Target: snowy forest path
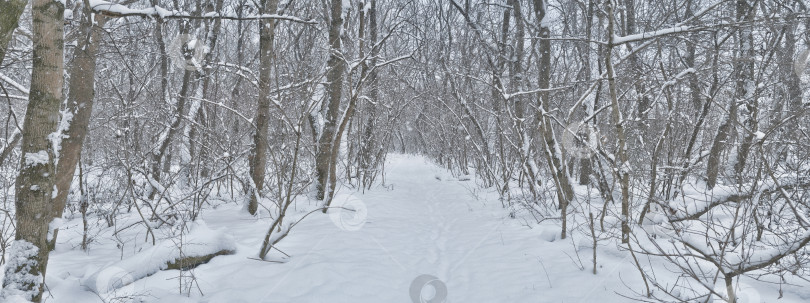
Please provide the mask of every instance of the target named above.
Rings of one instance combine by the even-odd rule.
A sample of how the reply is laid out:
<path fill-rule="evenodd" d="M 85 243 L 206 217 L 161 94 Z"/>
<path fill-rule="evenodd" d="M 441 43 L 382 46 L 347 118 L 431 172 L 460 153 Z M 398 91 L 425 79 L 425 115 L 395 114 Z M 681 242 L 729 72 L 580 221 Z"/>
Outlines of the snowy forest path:
<path fill-rule="evenodd" d="M 335 199 L 353 199 L 368 211 L 364 225 L 348 229 L 334 222 L 335 216 L 317 214 L 309 215 L 277 247 L 292 257 L 285 263 L 262 262 L 254 259 L 268 221 L 248 216 L 241 208 L 223 209 L 205 214 L 204 221 L 213 229 L 224 228 L 236 238 L 238 248 L 237 255 L 218 257 L 194 270 L 195 282 L 206 296 L 196 298 L 198 302 L 341 302 L 412 303 L 409 289 L 418 276 L 429 275 L 437 278 L 447 289 L 446 302 L 591 302 L 595 297 L 604 302 L 627 302 L 614 293 L 614 289 L 626 289 L 614 275 L 611 267 L 597 277 L 578 267 L 577 253 L 572 252 L 570 240 L 547 242 L 542 235 L 559 233 L 559 228 L 554 223 L 528 229 L 526 222 L 509 218 L 509 214 L 493 196 L 477 188 L 473 180 L 459 180 L 440 167 L 419 156 L 390 155 L 386 168 L 386 187 L 378 186 L 364 193 L 342 187 Z M 176 279 L 177 273 L 167 271 L 145 279 L 144 289 L 164 288 L 167 293 L 177 293 L 177 289 L 166 289 L 166 279 Z M 609 256 L 604 263 L 616 263 L 625 281 L 635 279 L 632 267 L 627 268 L 628 261 Z M 578 252 L 586 266 L 589 259 L 588 248 Z M 282 258 L 282 253 L 273 250 L 268 258 Z"/>

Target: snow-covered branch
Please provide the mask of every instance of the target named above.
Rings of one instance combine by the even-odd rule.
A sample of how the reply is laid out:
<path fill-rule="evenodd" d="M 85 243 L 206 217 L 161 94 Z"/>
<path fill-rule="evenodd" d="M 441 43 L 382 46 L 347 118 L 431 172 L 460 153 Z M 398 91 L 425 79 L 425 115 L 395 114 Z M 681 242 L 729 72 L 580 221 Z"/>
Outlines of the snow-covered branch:
<path fill-rule="evenodd" d="M 136 16 L 163 19 L 202 19 L 249 20 L 274 20 L 287 21 L 305 24 L 318 24 L 313 20 L 307 20 L 293 16 L 274 14 L 266 14 L 242 16 L 231 14 L 224 14 L 213 12 L 205 14 L 201 16 L 195 16 L 183 11 L 172 10 L 168 10 L 158 6 L 138 9 L 116 4 L 101 0 L 89 0 L 93 11 L 107 16 L 116 17 L 123 17 Z"/>
<path fill-rule="evenodd" d="M 695 29 L 690 26 L 676 26 L 674 27 L 647 32 L 629 35 L 627 36 L 613 36 L 611 40 L 613 45 L 618 45 L 626 43 L 631 42 L 649 39 L 660 37 L 666 35 L 685 32 Z"/>
<path fill-rule="evenodd" d="M 29 92 L 28 88 L 27 88 L 1 73 L 0 74 L 0 80 L 7 83 L 19 91 L 26 94 L 29 94 Z"/>

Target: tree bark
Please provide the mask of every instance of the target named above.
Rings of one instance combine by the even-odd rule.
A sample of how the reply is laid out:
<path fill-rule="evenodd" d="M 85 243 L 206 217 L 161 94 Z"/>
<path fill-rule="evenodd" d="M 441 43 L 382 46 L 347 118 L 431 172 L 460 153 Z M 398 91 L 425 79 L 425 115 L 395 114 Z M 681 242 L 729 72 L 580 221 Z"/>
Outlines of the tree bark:
<path fill-rule="evenodd" d="M 379 99 L 378 74 L 376 69 L 372 69 L 368 75 L 369 90 L 368 95 L 372 102 L 366 102 L 368 111 L 361 142 L 359 157 L 359 167 L 358 176 L 363 187 L 370 187 L 375 173 L 372 171 L 377 164 L 374 158 L 379 144 L 376 140 L 375 133 L 375 125 L 377 109 L 376 104 Z M 372 47 L 370 51 L 370 65 L 375 67 L 377 60 L 377 56 L 379 52 L 379 48 L 375 47 L 378 39 L 376 8 L 376 0 L 370 0 L 370 7 L 368 11 L 369 23 L 369 43 Z"/>
<path fill-rule="evenodd" d="M 151 167 L 151 177 L 154 182 L 160 182 L 161 178 L 161 161 L 165 161 L 168 166 L 170 161 L 168 152 L 173 139 L 179 130 L 183 119 L 185 104 L 188 98 L 188 92 L 192 84 L 191 82 L 192 72 L 185 69 L 180 92 L 176 102 L 174 113 L 171 119 L 171 122 L 167 129 L 165 129 L 158 143 L 158 149 L 152 152 Z M 154 186 L 148 198 L 153 199 L 157 190 Z M 163 160 L 164 156 L 168 159 Z"/>
<path fill-rule="evenodd" d="M 624 130 L 624 123 L 620 109 L 615 80 L 615 73 L 612 60 L 613 41 L 615 26 L 615 20 L 613 3 L 607 0 L 607 14 L 608 20 L 607 37 L 608 43 L 605 55 L 605 62 L 612 108 L 612 121 L 616 130 L 618 142 L 618 157 L 615 172 L 619 180 L 621 188 L 621 207 L 622 215 L 621 240 L 623 244 L 629 243 L 629 235 L 630 231 L 629 222 L 629 169 L 630 171 L 626 147 L 626 136 Z"/>
<path fill-rule="evenodd" d="M 550 29 L 544 19 L 547 13 L 547 2 L 544 0 L 534 0 L 536 18 L 539 23 L 540 31 L 539 35 L 541 40 L 538 43 L 539 47 L 540 57 L 538 64 L 539 75 L 538 80 L 539 88 L 544 90 L 539 93 L 540 97 L 540 110 L 538 114 L 542 133 L 545 145 L 544 149 L 548 165 L 554 181 L 557 186 L 557 195 L 559 204 L 562 214 L 562 227 L 561 238 L 566 238 L 567 228 L 567 206 L 574 196 L 574 192 L 562 156 L 564 152 L 555 137 L 551 120 L 548 116 L 550 107 L 550 92 L 546 89 L 550 89 L 551 58 Z"/>
<path fill-rule="evenodd" d="M 499 50 L 498 59 L 497 76 L 500 77 L 502 73 L 502 66 L 504 61 L 509 61 L 509 70 L 510 76 L 509 80 L 510 88 L 513 92 L 518 92 L 525 88 L 523 65 L 523 59 L 525 27 L 522 16 L 521 4 L 519 0 L 511 0 L 507 3 L 512 7 L 512 13 L 515 17 L 515 42 L 513 55 L 508 54 L 506 42 L 507 41 L 510 19 L 510 15 L 508 11 L 504 13 L 501 29 L 502 40 L 502 44 Z M 517 142 L 520 154 L 520 161 L 523 169 L 528 178 L 528 187 L 533 196 L 537 195 L 537 183 L 536 179 L 539 170 L 534 159 L 531 144 L 529 130 L 526 126 L 526 104 L 524 96 L 515 96 L 504 101 L 513 103 L 515 116 L 514 123 L 518 135 Z M 493 94 L 497 98 L 502 98 L 500 94 Z M 497 77 L 497 83 L 500 83 Z"/>
<path fill-rule="evenodd" d="M 81 157 L 82 145 L 87 134 L 93 106 L 95 93 L 94 86 L 94 77 L 96 69 L 96 59 L 100 37 L 100 28 L 104 26 L 105 18 L 100 14 L 92 14 L 88 0 L 84 0 L 82 17 L 78 30 L 78 39 L 74 54 L 73 64 L 69 69 L 70 77 L 69 90 L 67 102 L 67 115 L 62 119 L 69 119 L 67 128 L 63 130 L 61 148 L 56 169 L 56 185 L 57 193 L 53 201 L 55 218 L 61 218 L 64 210 L 77 164 Z M 91 15 L 95 17 L 95 21 L 98 25 L 94 27 Z M 58 232 L 58 228 L 54 232 L 54 240 Z"/>
<path fill-rule="evenodd" d="M 750 29 L 746 30 L 742 28 L 738 30 L 737 47 L 737 60 L 735 60 L 733 75 L 735 81 L 735 86 L 734 97 L 731 101 L 726 118 L 719 128 L 712 144 L 707 163 L 707 187 L 710 189 L 716 185 L 720 167 L 720 157 L 726 146 L 732 145 L 728 141 L 731 133 L 737 120 L 738 100 L 744 100 L 749 93 L 747 85 L 749 81 L 753 81 L 753 43 Z M 751 21 L 754 17 L 756 8 L 746 0 L 737 0 L 735 8 L 737 21 L 741 21 L 746 20 Z M 744 167 L 744 160 L 741 166 L 739 162 L 735 162 L 735 171 L 737 170 L 737 166 Z M 747 150 L 743 156 L 747 156 Z M 751 59 L 742 60 L 747 57 Z"/>
<path fill-rule="evenodd" d="M 21 151 L 20 171 L 16 182 L 15 195 L 16 217 L 17 221 L 14 252 L 18 257 L 26 259 L 11 264 L 6 268 L 3 289 L 5 294 L 22 294 L 26 299 L 36 302 L 41 302 L 49 252 L 48 247 L 48 229 L 53 217 L 52 208 L 52 195 L 55 185 L 55 153 L 50 138 L 57 129 L 63 90 L 63 21 L 64 5 L 58 1 L 46 0 L 32 0 L 33 63 L 28 106 L 24 121 Z"/>
<path fill-rule="evenodd" d="M 739 57 L 736 63 L 742 65 L 736 80 L 735 100 L 743 100 L 745 117 L 742 123 L 748 131 L 741 142 L 733 168 L 735 177 L 738 183 L 742 183 L 742 173 L 746 165 L 748 156 L 752 146 L 755 134 L 758 130 L 758 117 L 759 105 L 757 93 L 756 82 L 754 78 L 756 56 L 755 58 L 753 34 L 751 29 L 747 27 L 742 27 L 739 42 Z M 756 14 L 756 3 L 750 3 L 746 0 L 738 0 L 737 5 L 738 14 L 744 14 L 745 20 L 749 22 L 753 20 Z"/>
<path fill-rule="evenodd" d="M 202 68 L 198 69 L 196 75 L 195 80 L 202 85 L 200 95 L 194 101 L 198 110 L 190 114 L 192 119 L 195 123 L 188 124 L 186 131 L 188 133 L 186 142 L 189 147 L 190 159 L 197 159 L 199 165 L 195 175 L 202 177 L 207 177 L 210 171 L 211 157 L 207 148 L 197 148 L 196 145 L 198 141 L 203 145 L 211 145 L 210 138 L 211 132 L 206 130 L 214 124 L 216 120 L 216 112 L 212 109 L 213 105 L 207 102 L 200 104 L 203 100 L 199 100 L 209 98 L 211 83 L 213 79 L 210 69 L 206 65 Z M 205 55 L 203 61 L 205 65 L 213 61 L 217 45 L 222 23 L 222 19 L 214 19 L 212 20 L 204 20 L 206 35 L 203 39 L 206 49 L 209 50 Z M 224 0 L 215 0 L 213 6 L 206 5 L 204 13 L 216 13 L 221 14 L 224 2 Z"/>
<path fill-rule="evenodd" d="M 258 200 L 259 194 L 263 188 L 267 162 L 268 143 L 267 138 L 269 130 L 270 106 L 271 101 L 270 92 L 270 86 L 272 63 L 274 52 L 273 48 L 275 24 L 274 20 L 263 20 L 260 35 L 260 50 L 259 58 L 260 62 L 259 89 L 258 105 L 255 119 L 256 129 L 253 139 L 253 148 L 249 159 L 250 169 L 250 175 L 253 182 L 253 186 L 250 193 L 250 201 L 248 207 L 248 212 L 252 215 L 256 214 L 258 207 Z M 275 14 L 278 7 L 278 0 L 266 0 L 262 2 L 264 14 Z"/>
<path fill-rule="evenodd" d="M 796 14 L 789 14 L 787 25 L 784 25 L 785 35 L 785 45 L 780 51 L 779 75 L 783 84 L 783 98 L 785 98 L 788 106 L 788 111 L 792 113 L 799 111 L 802 104 L 802 95 L 801 80 L 799 76 L 794 70 L 793 66 L 796 49 L 797 38 L 795 33 L 798 23 Z"/>
<path fill-rule="evenodd" d="M 579 49 L 582 54 L 583 64 L 583 75 L 582 79 L 585 83 L 589 83 L 591 80 L 591 54 L 590 43 L 586 41 L 579 44 Z M 579 176 L 579 185 L 586 185 L 590 184 L 590 177 L 593 172 L 593 166 L 591 157 L 585 157 L 580 159 Z M 594 12 L 595 0 L 589 0 L 585 16 L 585 34 L 586 40 L 591 40 Z M 589 102 L 584 106 L 588 117 L 591 117 L 596 109 L 596 105 L 598 101 L 598 94 L 594 98 L 593 102 Z M 583 122 L 590 129 L 595 129 L 596 121 L 596 116 Z"/>
<path fill-rule="evenodd" d="M 331 0 L 331 17 L 328 36 L 330 47 L 330 52 L 327 64 L 327 83 L 326 117 L 323 128 L 318 141 L 318 148 L 316 158 L 316 198 L 323 201 L 326 196 L 329 175 L 336 172 L 330 172 L 332 155 L 333 144 L 339 144 L 339 142 L 335 142 L 335 134 L 339 117 L 339 112 L 342 94 L 343 76 L 345 70 L 345 66 L 341 48 L 340 32 L 343 25 L 343 17 L 342 0 Z M 329 191 L 335 190 L 330 187 Z"/>

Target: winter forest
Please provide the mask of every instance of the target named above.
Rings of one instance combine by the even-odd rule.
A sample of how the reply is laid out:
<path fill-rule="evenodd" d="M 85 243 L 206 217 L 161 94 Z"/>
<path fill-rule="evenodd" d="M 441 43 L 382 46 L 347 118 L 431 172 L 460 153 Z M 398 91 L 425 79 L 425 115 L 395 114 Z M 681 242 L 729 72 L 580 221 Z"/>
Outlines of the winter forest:
<path fill-rule="evenodd" d="M 0 0 L 0 302 L 808 302 L 810 295 L 810 3 L 801 0 L 45 0 Z"/>

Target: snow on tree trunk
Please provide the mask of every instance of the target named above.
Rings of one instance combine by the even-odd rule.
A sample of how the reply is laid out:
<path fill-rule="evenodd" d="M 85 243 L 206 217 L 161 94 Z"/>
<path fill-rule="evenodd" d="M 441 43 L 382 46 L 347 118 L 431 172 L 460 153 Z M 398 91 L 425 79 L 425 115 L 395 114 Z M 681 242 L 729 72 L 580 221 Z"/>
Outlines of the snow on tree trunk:
<path fill-rule="evenodd" d="M 258 201 L 259 193 L 263 188 L 267 162 L 268 145 L 267 138 L 269 130 L 270 116 L 270 86 L 272 63 L 274 52 L 273 46 L 274 40 L 275 23 L 274 20 L 266 20 L 262 22 L 259 41 L 260 47 L 259 53 L 260 66 L 258 107 L 254 121 L 256 128 L 253 139 L 253 146 L 249 162 L 250 176 L 252 180 L 252 184 L 249 195 L 248 213 L 255 214 L 258 208 Z M 265 0 L 263 9 L 264 13 L 276 13 L 278 4 L 278 0 Z"/>
<path fill-rule="evenodd" d="M 328 85 L 327 89 L 326 112 L 325 123 L 319 138 L 315 165 L 316 175 L 316 198 L 323 201 L 327 196 L 329 179 L 330 174 L 335 174 L 336 172 L 330 171 L 333 150 L 332 146 L 340 143 L 335 141 L 338 124 L 338 120 L 340 117 L 340 106 L 343 88 L 343 74 L 345 70 L 345 66 L 341 48 L 341 33 L 343 26 L 343 0 L 331 0 L 331 15 L 328 36 L 330 46 L 329 56 L 327 64 L 327 79 Z"/>
<path fill-rule="evenodd" d="M 41 302 L 43 290 L 42 283 L 45 275 L 48 259 L 48 237 L 49 225 L 53 217 L 52 195 L 55 188 L 55 150 L 49 137 L 56 131 L 59 118 L 59 109 L 63 94 L 63 22 L 64 4 L 50 0 L 33 0 L 32 4 L 33 24 L 33 62 L 29 101 L 23 127 L 21 150 L 24 156 L 21 162 L 15 190 L 15 201 L 17 225 L 15 237 L 17 257 L 26 260 L 17 260 L 13 266 L 8 266 L 6 272 L 11 274 L 5 276 L 3 283 L 5 293 L 13 295 L 24 292 L 26 298 L 34 302 Z"/>
<path fill-rule="evenodd" d="M 81 157 L 82 145 L 87 135 L 95 96 L 95 83 L 96 59 L 100 37 L 98 28 L 103 27 L 106 18 L 99 14 L 93 15 L 88 7 L 84 7 L 81 22 L 78 29 L 78 35 L 79 39 L 72 65 L 69 72 L 71 76 L 67 104 L 67 110 L 60 123 L 59 135 L 61 140 L 61 148 L 56 169 L 56 186 L 57 192 L 53 202 L 55 218 L 61 218 L 64 210 L 77 164 Z M 58 235 L 58 228 L 53 233 Z M 95 20 L 90 18 L 95 15 Z"/>

